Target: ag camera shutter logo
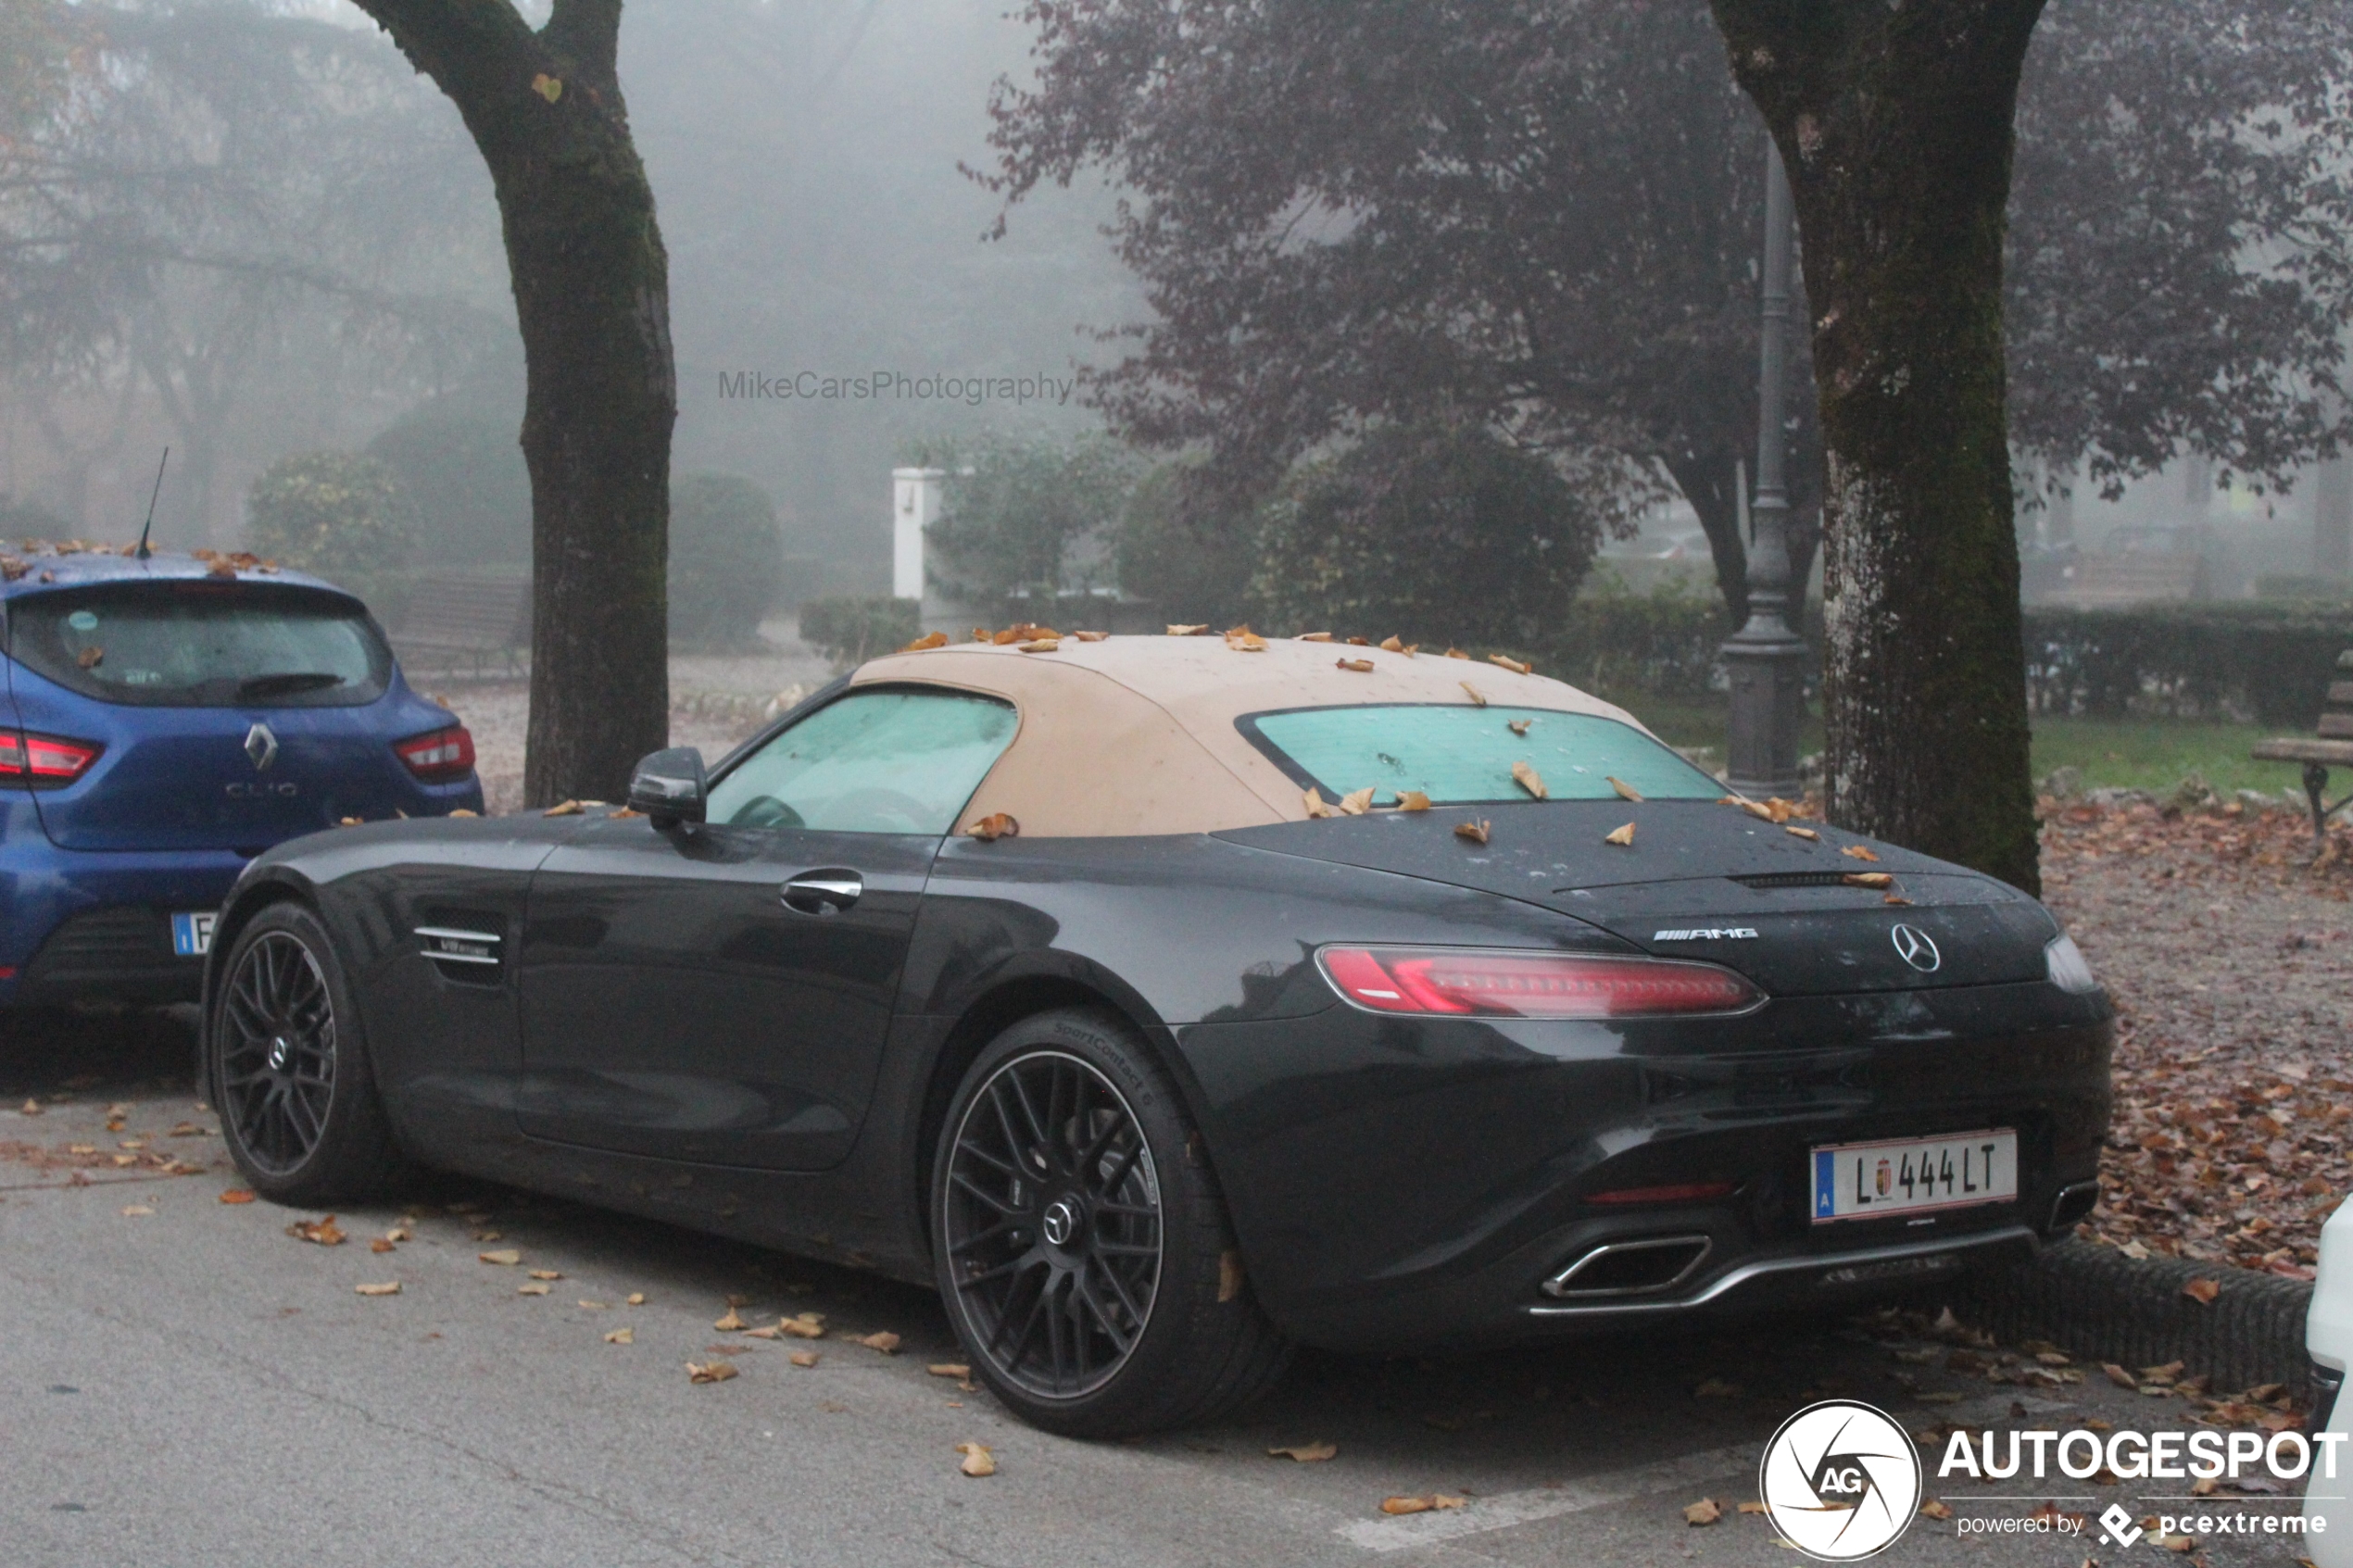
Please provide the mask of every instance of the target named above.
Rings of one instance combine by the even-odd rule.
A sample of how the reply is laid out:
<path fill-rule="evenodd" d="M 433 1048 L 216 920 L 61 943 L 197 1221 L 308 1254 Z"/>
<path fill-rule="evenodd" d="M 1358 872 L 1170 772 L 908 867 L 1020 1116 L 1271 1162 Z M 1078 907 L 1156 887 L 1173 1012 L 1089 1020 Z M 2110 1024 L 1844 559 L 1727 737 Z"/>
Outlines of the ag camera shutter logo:
<path fill-rule="evenodd" d="M 1759 1488 L 1769 1519 L 1790 1543 L 1806 1555 L 1820 1562 L 1847 1562 L 1871 1557 L 1899 1538 L 1919 1511 L 1923 1486 L 1922 1471 L 1912 1438 L 1894 1419 L 1875 1407 L 1851 1400 L 1827 1400 L 1805 1408 L 1783 1423 L 1768 1445 L 1760 1465 Z"/>

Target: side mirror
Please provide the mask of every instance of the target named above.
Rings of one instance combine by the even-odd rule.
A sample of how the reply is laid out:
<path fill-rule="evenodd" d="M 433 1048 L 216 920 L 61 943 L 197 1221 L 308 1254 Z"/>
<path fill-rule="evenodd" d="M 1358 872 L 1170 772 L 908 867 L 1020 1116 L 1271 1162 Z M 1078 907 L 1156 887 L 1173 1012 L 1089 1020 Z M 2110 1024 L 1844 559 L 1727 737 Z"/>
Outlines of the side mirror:
<path fill-rule="evenodd" d="M 705 819 L 708 785 L 705 765 L 698 748 L 678 747 L 651 752 L 637 763 L 629 786 L 627 804 L 631 809 L 643 812 L 657 829 L 666 829 L 683 822 L 702 822 Z"/>

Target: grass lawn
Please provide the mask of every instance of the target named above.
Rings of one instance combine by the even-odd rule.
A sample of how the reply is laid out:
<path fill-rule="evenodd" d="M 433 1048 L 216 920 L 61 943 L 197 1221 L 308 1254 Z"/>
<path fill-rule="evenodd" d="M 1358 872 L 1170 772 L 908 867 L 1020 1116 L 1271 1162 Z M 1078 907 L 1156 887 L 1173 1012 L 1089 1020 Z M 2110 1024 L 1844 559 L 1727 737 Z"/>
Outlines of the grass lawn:
<path fill-rule="evenodd" d="M 2299 770 L 2294 765 L 2254 761 L 2247 755 L 2255 743 L 2274 732 L 2250 724 L 2144 720 L 2042 719 L 2033 727 L 2032 767 L 2038 781 L 2061 765 L 2081 769 L 2087 787 L 2136 787 L 2161 794 L 2171 791 L 2186 774 L 2196 771 L 2223 796 L 2241 787 L 2264 791 L 2300 790 Z M 1726 712 L 1723 703 L 1667 703 L 1634 697 L 1624 704 L 1665 740 L 1677 746 L 1713 746 L 1719 765 L 1725 742 Z M 1818 751 L 1824 745 L 1820 717 L 1810 713 L 1800 753 Z"/>

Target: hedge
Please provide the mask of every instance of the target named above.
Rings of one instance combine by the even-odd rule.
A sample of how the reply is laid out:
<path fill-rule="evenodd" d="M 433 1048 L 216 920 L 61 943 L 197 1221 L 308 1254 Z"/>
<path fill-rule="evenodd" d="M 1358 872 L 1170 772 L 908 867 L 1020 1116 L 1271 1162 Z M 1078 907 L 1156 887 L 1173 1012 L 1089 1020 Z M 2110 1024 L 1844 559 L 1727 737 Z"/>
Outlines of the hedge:
<path fill-rule="evenodd" d="M 2285 731 L 2309 730 L 2316 723 L 2338 653 L 2353 646 L 2353 605 L 2261 602 L 2169 605 L 2123 609 L 2030 608 L 2024 614 L 2030 705 L 2039 714 L 2104 717 L 2246 718 Z"/>

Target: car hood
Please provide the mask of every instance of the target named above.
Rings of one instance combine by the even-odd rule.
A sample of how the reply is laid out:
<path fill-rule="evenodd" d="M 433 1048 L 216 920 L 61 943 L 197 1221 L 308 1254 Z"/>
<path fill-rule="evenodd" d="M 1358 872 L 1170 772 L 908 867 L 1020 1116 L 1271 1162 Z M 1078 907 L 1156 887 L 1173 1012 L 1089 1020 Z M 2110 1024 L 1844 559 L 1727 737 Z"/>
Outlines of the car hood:
<path fill-rule="evenodd" d="M 2038 902 L 2005 884 L 1945 862 L 1813 822 L 1770 823 L 1734 807 L 1701 802 L 1558 801 L 1447 808 L 1238 829 L 1217 836 L 1248 847 L 1488 891 L 1561 912 L 1660 956 L 1702 959 L 1738 970 L 1773 995 L 1801 995 L 2014 983 L 2046 978 L 2045 949 L 2058 927 Z M 1456 834 L 1457 823 L 1486 822 L 1485 846 Z M 1883 873 L 1893 879 L 1886 887 L 1850 884 L 1843 877 Z M 1635 829 L 1630 845 L 1607 844 L 1606 836 L 1630 822 Z"/>

